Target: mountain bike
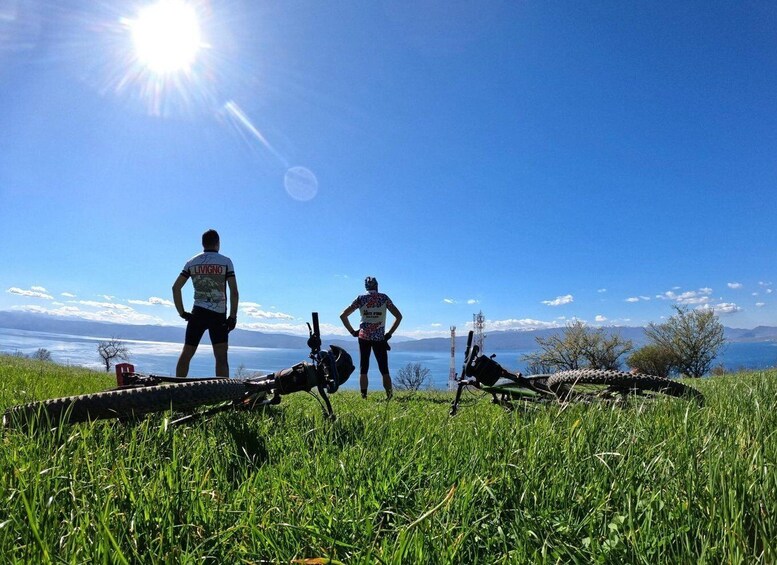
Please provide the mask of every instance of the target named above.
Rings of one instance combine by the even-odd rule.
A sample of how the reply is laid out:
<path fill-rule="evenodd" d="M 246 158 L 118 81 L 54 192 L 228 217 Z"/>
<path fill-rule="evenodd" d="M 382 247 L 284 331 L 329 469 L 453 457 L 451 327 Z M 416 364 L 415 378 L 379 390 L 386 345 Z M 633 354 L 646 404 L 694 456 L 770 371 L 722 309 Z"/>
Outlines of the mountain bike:
<path fill-rule="evenodd" d="M 214 377 L 200 378 L 182 378 L 136 373 L 130 364 L 116 365 L 117 387 L 107 391 L 34 402 L 9 408 L 3 415 L 3 426 L 8 427 L 25 427 L 34 419 L 43 419 L 53 426 L 64 422 L 75 423 L 101 419 L 131 420 L 152 413 L 165 411 L 190 412 L 167 424 L 176 425 L 229 409 L 246 410 L 280 403 L 282 396 L 297 392 L 317 390 L 325 418 L 334 419 L 334 413 L 328 395 L 336 392 L 354 370 L 351 356 L 342 348 L 332 345 L 322 352 L 318 315 L 315 311 L 312 315 L 313 328 L 308 322 L 309 335 L 310 362 L 301 362 L 289 368 L 270 374 L 243 379 L 234 379 Z M 201 407 L 211 407 L 201 411 L 195 411 Z"/>
<path fill-rule="evenodd" d="M 469 331 L 462 372 L 456 376 L 457 390 L 450 412 L 452 416 L 457 413 L 463 390 L 471 387 L 492 395 L 492 402 L 511 409 L 514 401 L 540 402 L 589 402 L 597 400 L 623 403 L 634 397 L 655 397 L 659 396 L 682 397 L 703 404 L 704 398 L 700 391 L 676 381 L 652 375 L 590 368 L 560 371 L 556 373 L 524 376 L 519 372 L 511 373 L 494 360 L 495 355 L 487 356 L 481 354 L 478 345 L 472 343 L 474 332 Z"/>

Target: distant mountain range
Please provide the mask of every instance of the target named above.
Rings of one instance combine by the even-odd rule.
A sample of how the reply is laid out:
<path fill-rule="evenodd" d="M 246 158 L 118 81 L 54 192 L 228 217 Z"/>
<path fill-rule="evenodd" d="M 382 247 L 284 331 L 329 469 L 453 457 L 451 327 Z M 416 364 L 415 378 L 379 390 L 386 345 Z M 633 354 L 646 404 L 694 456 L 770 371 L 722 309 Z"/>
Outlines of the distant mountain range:
<path fill-rule="evenodd" d="M 182 343 L 184 338 L 184 328 L 173 326 L 117 324 L 58 318 L 47 315 L 5 311 L 0 311 L 0 328 L 102 338 L 113 337 L 124 340 L 152 341 Z M 490 352 L 509 350 L 532 350 L 537 348 L 536 338 L 549 336 L 559 332 L 561 328 L 524 331 L 515 330 L 486 332 L 485 350 Z M 306 349 L 307 338 L 285 334 L 269 333 L 236 329 L 230 335 L 230 345 L 270 348 Z M 725 336 L 731 342 L 777 342 L 777 327 L 761 326 L 751 329 L 725 328 Z M 446 351 L 450 349 L 450 337 L 392 341 L 392 349 L 396 351 Z M 635 346 L 642 346 L 646 341 L 643 327 L 614 327 L 609 329 L 620 333 L 623 338 L 632 340 Z M 325 345 L 353 345 L 353 339 L 334 336 L 321 336 Z M 457 349 L 465 347 L 466 335 L 459 335 L 456 340 Z"/>

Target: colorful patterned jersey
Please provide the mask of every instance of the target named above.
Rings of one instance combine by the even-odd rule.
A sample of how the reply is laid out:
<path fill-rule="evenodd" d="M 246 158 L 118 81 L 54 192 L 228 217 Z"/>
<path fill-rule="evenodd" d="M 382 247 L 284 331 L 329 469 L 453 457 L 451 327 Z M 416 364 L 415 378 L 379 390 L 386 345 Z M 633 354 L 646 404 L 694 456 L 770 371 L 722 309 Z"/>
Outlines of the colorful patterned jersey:
<path fill-rule="evenodd" d="M 190 259 L 183 268 L 181 275 L 187 278 L 191 276 L 194 288 L 194 305 L 219 313 L 226 313 L 227 299 L 226 292 L 227 278 L 235 276 L 233 264 L 231 259 L 214 251 L 205 251 Z"/>
<path fill-rule="evenodd" d="M 358 308 L 361 314 L 361 321 L 359 331 L 359 338 L 374 341 L 382 341 L 384 338 L 387 307 L 393 304 L 390 298 L 385 294 L 375 291 L 370 291 L 367 293 L 359 296 L 352 302 L 352 307 Z"/>

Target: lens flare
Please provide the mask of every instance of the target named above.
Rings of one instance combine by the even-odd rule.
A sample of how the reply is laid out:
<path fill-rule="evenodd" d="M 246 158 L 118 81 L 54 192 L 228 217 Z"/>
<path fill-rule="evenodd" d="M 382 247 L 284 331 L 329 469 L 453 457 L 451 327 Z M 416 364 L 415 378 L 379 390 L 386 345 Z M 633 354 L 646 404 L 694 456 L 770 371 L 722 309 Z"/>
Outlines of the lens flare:
<path fill-rule="evenodd" d="M 284 179 L 284 185 L 287 192 L 292 198 L 301 201 L 307 201 L 312 199 L 316 196 L 318 189 L 318 181 L 315 175 L 307 168 L 300 166 L 295 166 L 287 170 Z"/>

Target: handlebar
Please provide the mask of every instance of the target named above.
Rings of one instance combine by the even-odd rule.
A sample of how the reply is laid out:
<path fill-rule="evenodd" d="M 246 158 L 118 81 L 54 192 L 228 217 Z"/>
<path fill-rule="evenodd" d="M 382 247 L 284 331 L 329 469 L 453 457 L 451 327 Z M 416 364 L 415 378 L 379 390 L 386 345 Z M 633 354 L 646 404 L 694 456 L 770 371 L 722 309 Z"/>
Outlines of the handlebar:
<path fill-rule="evenodd" d="M 313 363 L 302 362 L 281 371 L 250 380 L 246 384 L 257 391 L 272 392 L 276 395 L 271 402 L 280 402 L 279 396 L 301 391 L 310 392 L 315 387 L 326 404 L 326 411 L 332 416 L 332 409 L 327 395 L 336 392 L 343 383 L 348 379 L 355 369 L 350 355 L 342 348 L 332 345 L 325 351 L 321 351 L 321 343 L 318 313 L 312 312 L 312 326 L 308 323 L 310 336 L 307 342 L 310 352 L 309 356 Z"/>

